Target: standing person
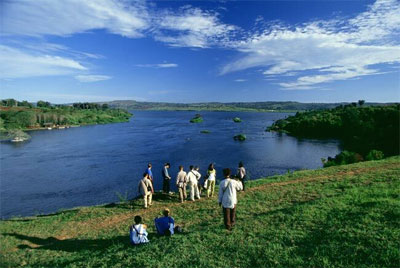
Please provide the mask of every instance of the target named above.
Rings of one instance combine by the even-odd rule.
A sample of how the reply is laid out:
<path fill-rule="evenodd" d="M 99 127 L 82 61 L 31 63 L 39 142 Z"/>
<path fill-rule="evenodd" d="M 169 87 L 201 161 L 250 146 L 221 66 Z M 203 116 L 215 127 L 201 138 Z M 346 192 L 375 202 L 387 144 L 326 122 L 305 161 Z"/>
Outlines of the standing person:
<path fill-rule="evenodd" d="M 171 178 L 168 172 L 169 167 L 170 169 L 170 164 L 168 163 L 166 163 L 163 168 L 162 170 L 163 184 L 163 192 L 168 194 L 169 192 L 170 194 L 170 182 Z"/>
<path fill-rule="evenodd" d="M 244 192 L 245 190 L 245 185 L 246 171 L 245 169 L 242 161 L 240 161 L 238 165 L 237 175 L 239 179 L 242 183 L 243 189 Z"/>
<path fill-rule="evenodd" d="M 179 166 L 179 172 L 178 172 L 176 181 L 176 185 L 178 189 L 181 203 L 183 203 L 186 198 L 187 198 L 186 189 L 187 177 L 187 173 L 183 170 L 183 166 Z"/>
<path fill-rule="evenodd" d="M 216 178 L 216 171 L 213 163 L 211 163 L 208 168 L 207 175 L 208 173 L 207 186 L 207 197 L 213 197 L 214 193 Z"/>
<path fill-rule="evenodd" d="M 154 193 L 153 182 L 152 166 L 151 162 L 150 164 L 149 162 L 146 172 L 149 176 L 149 180 L 151 181 L 153 191 L 152 189 L 152 193 Z"/>
<path fill-rule="evenodd" d="M 224 168 L 223 172 L 225 179 L 220 183 L 219 192 L 219 198 L 218 196 L 219 205 L 222 206 L 224 220 L 224 224 L 227 230 L 231 231 L 236 221 L 236 213 L 237 195 L 237 191 L 242 190 L 242 182 L 234 180 L 230 178 L 231 172 L 230 168 Z"/>
<path fill-rule="evenodd" d="M 196 171 L 195 170 L 193 166 L 190 166 L 190 170 L 187 175 L 188 183 L 188 184 L 190 188 L 190 199 L 191 201 L 195 201 L 195 195 L 197 199 L 200 199 L 200 197 L 198 189 L 198 179 L 199 173 Z"/>
<path fill-rule="evenodd" d="M 149 178 L 148 172 L 143 174 L 143 178 L 144 179 L 140 180 L 138 187 L 139 194 L 143 195 L 144 201 L 144 208 L 148 209 L 147 208 L 147 207 L 152 205 L 152 200 L 153 186 Z"/>
<path fill-rule="evenodd" d="M 197 178 L 197 188 L 198 186 L 199 199 L 200 199 L 202 187 L 200 181 L 201 177 L 201 173 L 199 172 L 199 168 L 200 167 L 196 166 L 195 165 L 194 172 Z"/>
<path fill-rule="evenodd" d="M 136 245 L 149 242 L 148 237 L 147 239 L 148 234 L 146 230 L 147 226 L 144 224 L 142 224 L 142 217 L 138 215 L 134 217 L 134 224 L 130 226 L 130 241 L 132 245 Z"/>

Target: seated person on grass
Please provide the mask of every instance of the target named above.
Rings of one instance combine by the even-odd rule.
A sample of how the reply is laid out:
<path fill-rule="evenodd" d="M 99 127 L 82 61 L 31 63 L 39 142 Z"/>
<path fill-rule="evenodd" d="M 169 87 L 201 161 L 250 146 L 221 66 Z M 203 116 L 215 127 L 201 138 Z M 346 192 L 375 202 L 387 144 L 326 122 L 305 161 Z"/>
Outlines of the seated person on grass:
<path fill-rule="evenodd" d="M 175 233 L 179 233 L 182 232 L 182 231 L 181 227 L 175 227 L 175 223 L 173 218 L 171 217 L 170 216 L 170 211 L 167 207 L 165 210 L 164 208 L 163 215 L 165 216 L 161 217 L 155 218 L 155 226 L 158 234 L 161 235 L 171 236 Z"/>
<path fill-rule="evenodd" d="M 138 245 L 144 243 L 148 243 L 149 241 L 147 237 L 148 234 L 146 230 L 147 226 L 144 224 L 142 224 L 142 217 L 138 215 L 134 217 L 134 223 L 131 227 L 130 225 L 130 241 L 132 245 Z"/>

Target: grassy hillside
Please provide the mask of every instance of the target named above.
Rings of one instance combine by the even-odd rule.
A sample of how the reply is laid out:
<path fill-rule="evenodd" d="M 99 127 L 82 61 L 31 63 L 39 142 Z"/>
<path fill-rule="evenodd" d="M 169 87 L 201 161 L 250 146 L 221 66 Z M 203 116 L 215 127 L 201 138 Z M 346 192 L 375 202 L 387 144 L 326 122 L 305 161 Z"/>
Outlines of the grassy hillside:
<path fill-rule="evenodd" d="M 155 204 L 148 210 L 141 209 L 141 203 L 134 201 L 130 203 L 72 209 L 51 215 L 1 221 L 0 230 L 1 267 L 29 266 L 107 267 L 332 267 L 399 267 L 400 260 L 400 157 L 393 157 L 379 161 L 372 161 L 311 171 L 302 171 L 249 182 L 249 189 L 239 194 L 239 203 L 237 209 L 238 220 L 236 229 L 232 232 L 224 230 L 220 209 L 215 198 L 179 204 L 176 195 L 165 199 L 161 195 L 155 196 Z M 170 237 L 155 237 L 152 221 L 165 206 L 169 206 L 176 221 L 185 227 L 186 233 Z M 136 214 L 142 215 L 149 226 L 151 243 L 133 248 L 128 242 L 128 227 Z"/>

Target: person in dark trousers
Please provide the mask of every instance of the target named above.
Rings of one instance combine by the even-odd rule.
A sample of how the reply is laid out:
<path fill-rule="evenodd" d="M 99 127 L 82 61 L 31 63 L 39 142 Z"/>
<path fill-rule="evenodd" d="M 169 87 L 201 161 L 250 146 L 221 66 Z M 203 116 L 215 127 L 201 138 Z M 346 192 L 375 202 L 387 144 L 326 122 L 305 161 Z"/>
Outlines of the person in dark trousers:
<path fill-rule="evenodd" d="M 163 168 L 162 170 L 163 184 L 163 192 L 167 194 L 170 193 L 170 184 L 171 176 L 169 174 L 168 169 L 170 168 L 170 164 L 168 163 L 166 163 Z"/>
<path fill-rule="evenodd" d="M 242 190 L 242 182 L 234 180 L 230 178 L 231 172 L 230 168 L 224 168 L 223 172 L 225 179 L 221 181 L 219 189 L 219 195 L 218 197 L 219 205 L 222 206 L 222 210 L 224 219 L 224 224 L 227 230 L 231 231 L 235 224 L 236 220 L 236 213 L 237 195 L 237 191 Z"/>
<path fill-rule="evenodd" d="M 245 169 L 242 161 L 240 161 L 238 165 L 237 176 L 242 183 L 243 189 L 244 192 L 245 190 L 245 183 L 246 175 L 246 171 Z"/>
<path fill-rule="evenodd" d="M 154 193 L 154 186 L 153 179 L 152 168 L 152 164 L 150 163 L 149 162 L 148 167 L 145 172 L 147 173 L 150 181 L 151 181 L 152 187 L 153 191 L 152 189 L 152 193 Z"/>

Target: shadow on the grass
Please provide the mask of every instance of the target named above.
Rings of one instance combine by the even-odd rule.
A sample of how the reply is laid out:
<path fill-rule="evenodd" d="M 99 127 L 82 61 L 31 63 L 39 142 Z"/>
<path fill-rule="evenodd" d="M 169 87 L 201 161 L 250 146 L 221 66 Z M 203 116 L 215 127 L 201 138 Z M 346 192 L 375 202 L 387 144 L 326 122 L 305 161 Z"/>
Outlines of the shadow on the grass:
<path fill-rule="evenodd" d="M 129 241 L 129 234 L 127 231 L 127 235 L 121 236 L 117 236 L 107 239 L 60 239 L 53 237 L 43 238 L 15 233 L 5 233 L 4 235 L 13 237 L 17 239 L 21 242 L 27 241 L 34 245 L 21 244 L 17 246 L 20 249 L 46 250 L 50 250 L 71 252 L 75 252 L 91 250 L 91 251 L 102 250 L 112 245 L 118 244 L 126 248 L 132 247 Z M 150 241 L 159 237 L 156 233 L 149 233 L 148 237 Z"/>

